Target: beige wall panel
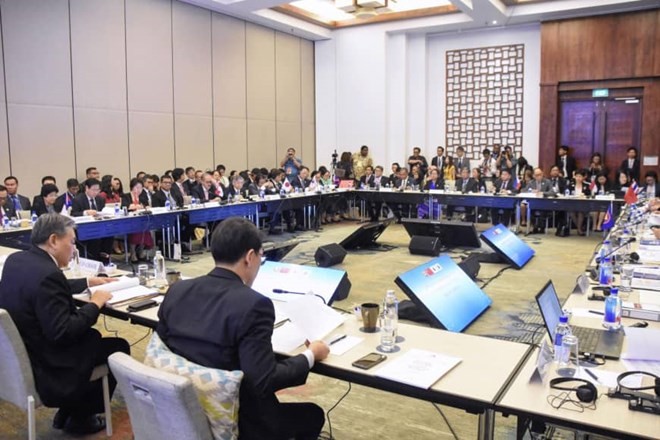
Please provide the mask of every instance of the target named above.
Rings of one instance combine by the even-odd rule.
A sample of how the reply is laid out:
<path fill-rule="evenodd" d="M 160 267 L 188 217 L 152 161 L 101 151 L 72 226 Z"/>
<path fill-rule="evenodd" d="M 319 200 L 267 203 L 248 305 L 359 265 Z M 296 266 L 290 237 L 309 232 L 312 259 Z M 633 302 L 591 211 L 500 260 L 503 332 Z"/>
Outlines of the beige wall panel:
<path fill-rule="evenodd" d="M 205 116 L 212 117 L 212 75 L 211 42 L 211 13 L 207 10 L 179 2 L 174 0 L 172 13 L 173 26 L 174 106 L 176 114 L 183 114 Z"/>
<path fill-rule="evenodd" d="M 126 81 L 124 7 L 123 1 L 93 0 L 71 0 L 71 42 L 74 107 L 119 110 L 126 110 Z"/>
<path fill-rule="evenodd" d="M 128 92 L 128 107 L 130 111 L 173 112 L 172 50 L 171 19 L 171 0 L 126 0 L 126 32 Z"/>
<path fill-rule="evenodd" d="M 314 123 L 315 119 L 315 89 L 314 66 L 314 42 L 300 39 L 301 47 L 301 106 L 302 121 Z"/>
<path fill-rule="evenodd" d="M 276 152 L 278 161 L 282 159 L 286 154 L 286 150 L 290 147 L 294 147 L 298 155 L 302 154 L 301 143 L 301 127 L 300 122 L 289 122 L 277 121 L 276 125 L 277 129 L 276 136 L 277 134 L 277 145 Z"/>
<path fill-rule="evenodd" d="M 246 23 L 246 69 L 247 87 L 247 118 L 275 121 L 275 31 L 249 23 Z"/>
<path fill-rule="evenodd" d="M 276 126 L 275 121 L 253 120 L 247 120 L 247 138 L 248 168 L 259 167 L 265 167 L 270 169 L 276 165 L 279 165 L 276 153 Z"/>
<path fill-rule="evenodd" d="M 221 164 L 225 164 L 227 171 L 227 176 L 232 169 L 241 170 L 247 168 L 247 133 L 246 120 L 239 118 L 220 118 L 216 117 L 214 120 L 214 131 L 215 139 L 214 144 L 215 148 L 214 155 L 216 165 Z"/>
<path fill-rule="evenodd" d="M 290 35 L 277 32 L 275 37 L 276 47 L 276 121 L 296 122 L 301 120 L 301 69 L 300 46 L 300 39 Z"/>
<path fill-rule="evenodd" d="M 213 88 L 214 116 L 221 117 L 246 118 L 246 59 L 245 22 L 234 18 L 215 13 L 212 15 L 213 65 Z"/>
<path fill-rule="evenodd" d="M 111 174 L 120 177 L 125 186 L 128 184 L 129 168 L 128 136 L 126 115 L 125 111 L 74 108 L 75 126 L 77 177 L 85 178 L 85 168 L 92 166 L 96 166 L 102 174 Z"/>
<path fill-rule="evenodd" d="M 301 127 L 302 131 L 301 137 L 302 139 L 302 155 L 303 163 L 311 168 L 313 167 L 318 168 L 318 166 L 325 165 L 327 168 L 331 162 L 331 157 L 321 157 L 317 159 L 316 154 L 315 131 L 315 123 L 303 122 Z"/>
<path fill-rule="evenodd" d="M 193 166 L 203 170 L 214 168 L 213 159 L 213 130 L 211 117 L 185 115 L 177 114 L 175 117 L 175 127 L 176 165 L 179 167 Z"/>
<path fill-rule="evenodd" d="M 14 104 L 28 104 L 66 106 L 71 106 L 71 79 L 69 33 L 69 12 L 67 0 L 16 0 L 0 2 L 3 26 L 5 67 L 7 87 L 7 102 Z"/>
<path fill-rule="evenodd" d="M 134 175 L 141 170 L 146 172 L 159 174 L 174 166 L 174 146 L 172 114 L 137 112 L 129 112 L 129 126 L 130 174 Z"/>
<path fill-rule="evenodd" d="M 9 127 L 11 149 L 12 173 L 18 178 L 21 183 L 20 193 L 32 198 L 40 189 L 40 179 L 45 175 L 54 175 L 59 183 L 75 175 L 72 123 L 72 113 L 70 108 L 23 105 L 10 104 L 8 108 L 9 114 Z"/>

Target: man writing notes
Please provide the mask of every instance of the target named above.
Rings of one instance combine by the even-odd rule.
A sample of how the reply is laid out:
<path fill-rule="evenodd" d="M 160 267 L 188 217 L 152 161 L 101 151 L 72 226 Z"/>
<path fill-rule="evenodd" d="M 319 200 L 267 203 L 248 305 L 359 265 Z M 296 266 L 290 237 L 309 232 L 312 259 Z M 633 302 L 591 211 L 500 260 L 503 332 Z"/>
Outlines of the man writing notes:
<path fill-rule="evenodd" d="M 159 310 L 158 335 L 173 352 L 193 362 L 207 367 L 228 370 L 240 370 L 245 374 L 240 388 L 239 431 L 241 439 L 316 439 L 324 423 L 324 413 L 320 407 L 311 403 L 280 403 L 275 394 L 278 390 L 304 384 L 315 361 L 325 360 L 329 352 L 328 346 L 322 341 L 311 342 L 305 352 L 281 361 L 276 360 L 271 343 L 275 316 L 272 301 L 250 288 L 259 270 L 263 251 L 259 232 L 254 224 L 243 218 L 233 217 L 222 222 L 213 233 L 211 247 L 215 268 L 205 276 L 178 282 L 171 287 Z"/>
<path fill-rule="evenodd" d="M 57 214 L 45 214 L 39 218 L 32 230 L 31 238 L 32 246 L 29 250 L 11 254 L 5 263 L 0 284 L 0 308 L 6 309 L 14 322 L 24 342 L 33 370 L 36 388 L 45 406 L 58 408 L 52 427 L 76 434 L 89 434 L 105 429 L 105 421 L 96 415 L 104 411 L 101 379 L 90 383 L 91 374 L 95 366 L 105 364 L 109 355 L 118 351 L 129 353 L 131 348 L 123 338 L 102 338 L 99 332 L 91 327 L 96 323 L 100 310 L 113 295 L 100 289 L 90 296 L 90 302 L 77 309 L 73 301 L 72 294 L 81 292 L 89 286 L 97 286 L 111 281 L 107 278 L 94 278 L 74 280 L 67 280 L 60 268 L 67 266 L 75 247 L 75 224 L 70 218 Z M 116 383 L 111 374 L 109 378 L 110 394 L 114 390 Z"/>

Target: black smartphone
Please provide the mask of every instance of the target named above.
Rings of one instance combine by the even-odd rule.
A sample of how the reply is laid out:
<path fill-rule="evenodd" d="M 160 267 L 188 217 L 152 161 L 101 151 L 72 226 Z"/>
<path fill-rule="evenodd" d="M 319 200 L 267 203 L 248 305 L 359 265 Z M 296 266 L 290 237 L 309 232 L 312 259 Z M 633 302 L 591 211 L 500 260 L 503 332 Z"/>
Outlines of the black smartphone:
<path fill-rule="evenodd" d="M 128 313 L 129 312 L 135 312 L 147 309 L 155 306 L 159 304 L 155 300 L 151 299 L 146 299 L 144 300 L 138 301 L 129 305 L 127 308 Z"/>
<path fill-rule="evenodd" d="M 387 356 L 379 353 L 372 352 L 357 360 L 352 363 L 353 366 L 362 369 L 366 370 L 371 368 L 387 359 Z"/>

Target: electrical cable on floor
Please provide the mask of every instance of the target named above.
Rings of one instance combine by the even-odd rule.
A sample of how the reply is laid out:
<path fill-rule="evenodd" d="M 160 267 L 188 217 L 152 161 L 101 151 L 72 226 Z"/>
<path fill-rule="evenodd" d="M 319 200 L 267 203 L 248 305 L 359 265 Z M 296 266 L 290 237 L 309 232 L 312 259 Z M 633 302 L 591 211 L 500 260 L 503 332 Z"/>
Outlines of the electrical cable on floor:
<path fill-rule="evenodd" d="M 129 345 L 132 347 L 136 345 L 142 341 L 149 336 L 152 332 L 152 331 L 153 330 L 149 329 L 146 334 L 136 341 Z"/>
<path fill-rule="evenodd" d="M 453 436 L 455 440 L 459 440 L 457 435 L 456 433 L 450 424 L 447 418 L 444 414 L 440 408 L 437 403 L 432 403 L 432 404 L 440 414 L 444 420 L 446 424 Z"/>
<path fill-rule="evenodd" d="M 338 400 L 326 413 L 326 418 L 328 423 L 329 431 L 330 432 L 322 431 L 318 438 L 321 440 L 334 440 L 332 432 L 332 425 L 330 417 L 330 413 L 346 398 L 351 391 L 352 385 L 349 381 L 347 390 Z"/>
<path fill-rule="evenodd" d="M 494 280 L 496 279 L 505 271 L 512 268 L 512 266 L 507 266 L 499 270 L 497 273 L 497 274 L 492 277 L 481 286 L 480 287 L 482 290 L 489 284 Z"/>
<path fill-rule="evenodd" d="M 105 331 L 109 333 L 113 333 L 113 337 L 118 337 L 119 330 L 112 330 L 108 328 L 106 321 L 106 316 L 108 315 L 103 314 L 103 324 Z"/>

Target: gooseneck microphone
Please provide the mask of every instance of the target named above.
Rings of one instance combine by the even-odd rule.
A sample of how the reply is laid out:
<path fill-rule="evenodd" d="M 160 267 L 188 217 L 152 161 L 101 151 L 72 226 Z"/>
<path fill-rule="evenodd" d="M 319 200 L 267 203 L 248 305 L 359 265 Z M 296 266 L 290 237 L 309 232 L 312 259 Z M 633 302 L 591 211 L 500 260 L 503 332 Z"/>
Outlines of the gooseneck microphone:
<path fill-rule="evenodd" d="M 637 240 L 636 237 L 630 237 L 622 243 L 615 247 L 606 254 L 602 256 L 597 257 L 595 261 L 598 264 L 604 260 L 605 258 L 609 257 L 623 247 Z"/>
<path fill-rule="evenodd" d="M 291 291 L 284 289 L 274 288 L 273 287 L 272 292 L 276 294 L 285 294 L 306 295 L 310 295 L 315 296 L 321 299 L 326 306 L 327 304 L 326 299 L 319 295 L 312 292 L 307 293 L 303 292 L 299 292 Z"/>

